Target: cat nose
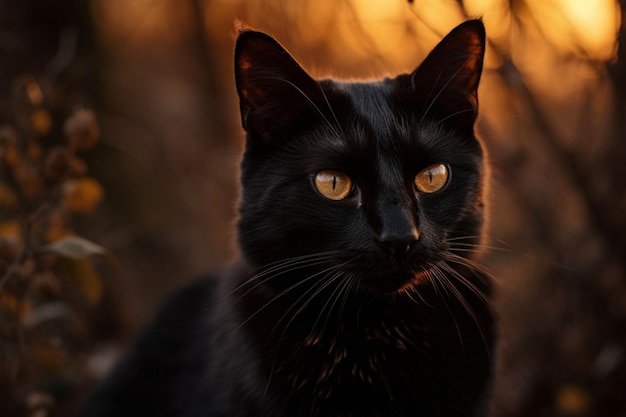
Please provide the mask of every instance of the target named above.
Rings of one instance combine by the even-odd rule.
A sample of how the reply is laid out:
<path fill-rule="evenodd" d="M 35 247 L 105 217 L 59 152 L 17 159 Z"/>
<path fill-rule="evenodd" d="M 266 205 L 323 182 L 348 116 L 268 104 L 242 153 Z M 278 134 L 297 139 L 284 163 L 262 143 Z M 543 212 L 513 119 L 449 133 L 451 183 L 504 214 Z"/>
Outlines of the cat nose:
<path fill-rule="evenodd" d="M 381 213 L 382 227 L 378 238 L 379 244 L 391 253 L 395 258 L 403 256 L 410 250 L 412 244 L 416 242 L 419 238 L 419 233 L 414 224 L 412 217 L 402 205 L 393 205 L 385 208 Z"/>
<path fill-rule="evenodd" d="M 380 245 L 388 251 L 394 258 L 398 259 L 406 255 L 410 250 L 412 245 L 418 240 L 419 236 L 417 229 L 413 228 L 410 233 L 401 235 L 381 235 L 379 239 Z"/>

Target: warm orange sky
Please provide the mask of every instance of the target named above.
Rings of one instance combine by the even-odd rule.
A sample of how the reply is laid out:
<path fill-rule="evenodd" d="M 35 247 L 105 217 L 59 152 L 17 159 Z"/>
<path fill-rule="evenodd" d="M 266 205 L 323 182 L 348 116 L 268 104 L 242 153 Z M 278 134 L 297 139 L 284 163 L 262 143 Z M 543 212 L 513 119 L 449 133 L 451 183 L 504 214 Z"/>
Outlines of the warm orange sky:
<path fill-rule="evenodd" d="M 407 47 L 419 42 L 434 43 L 451 28 L 466 18 L 455 0 L 421 0 L 410 3 L 406 0 L 341 0 L 330 2 L 303 0 L 294 1 L 276 0 L 214 0 L 205 4 L 208 27 L 229 33 L 234 19 L 241 18 L 256 27 L 277 33 L 291 30 L 298 33 L 300 43 L 313 43 L 334 31 L 347 39 L 355 37 L 355 33 L 370 35 L 376 45 L 385 55 L 385 59 L 401 61 Z M 533 18 L 532 29 L 563 51 L 582 53 L 595 59 L 607 59 L 611 56 L 620 21 L 618 6 L 614 0 L 526 0 L 517 3 L 516 17 L 527 24 Z M 129 2 L 122 0 L 95 0 L 94 5 L 95 14 L 109 33 L 122 39 L 158 38 L 162 41 L 176 42 L 179 36 L 188 26 L 179 24 L 191 11 L 185 9 L 184 4 L 171 0 L 160 1 L 140 0 Z M 463 4 L 471 17 L 483 16 L 490 38 L 498 42 L 508 42 L 512 22 L 508 0 L 465 0 Z M 344 59 L 349 52 L 357 54 L 361 48 L 355 47 L 352 51 L 341 48 Z M 411 30 L 419 34 L 419 40 L 409 38 Z M 354 28 L 356 22 L 360 24 L 358 30 Z"/>
<path fill-rule="evenodd" d="M 512 81 L 491 76 L 502 63 L 500 52 L 511 58 L 528 87 L 547 105 L 568 114 L 567 105 L 585 99 L 585 91 L 602 89 L 603 62 L 614 57 L 616 38 L 620 24 L 619 7 L 615 0 L 463 0 L 463 9 L 456 0 L 356 0 L 315 1 L 311 0 L 212 0 L 202 2 L 205 28 L 211 43 L 211 60 L 221 78 L 232 80 L 232 55 L 234 43 L 234 20 L 241 19 L 252 27 L 273 34 L 315 76 L 330 76 L 344 78 L 374 78 L 412 70 L 450 29 L 469 17 L 483 17 L 490 42 L 486 56 L 486 72 L 481 88 L 490 94 L 482 94 L 483 107 L 495 110 L 482 113 L 497 134 L 504 134 L 514 120 L 522 117 L 511 104 L 506 85 Z M 192 3 L 173 0 L 93 0 L 94 15 L 101 31 L 104 46 L 119 59 L 126 61 L 153 60 L 157 66 L 171 65 L 184 57 L 184 44 L 197 35 Z M 609 95 L 606 100 L 594 105 L 601 116 L 611 104 Z M 565 137 L 570 136 L 573 124 L 564 119 L 561 128 Z M 511 3 L 515 5 L 515 10 L 509 9 Z"/>

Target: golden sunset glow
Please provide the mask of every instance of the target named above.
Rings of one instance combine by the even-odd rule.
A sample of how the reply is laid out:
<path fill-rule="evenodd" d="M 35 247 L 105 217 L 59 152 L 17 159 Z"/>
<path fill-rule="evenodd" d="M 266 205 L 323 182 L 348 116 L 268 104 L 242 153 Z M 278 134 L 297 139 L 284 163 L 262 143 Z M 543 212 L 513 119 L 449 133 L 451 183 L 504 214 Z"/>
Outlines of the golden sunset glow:
<path fill-rule="evenodd" d="M 467 18 L 481 17 L 485 22 L 490 38 L 496 41 L 504 41 L 511 28 L 511 12 L 508 0 L 467 0 L 463 2 L 465 9 L 464 13 L 455 1 L 442 1 L 428 0 L 416 2 L 411 5 L 404 1 L 387 2 L 373 0 L 352 2 L 366 25 L 366 30 L 371 33 L 381 47 L 390 50 L 394 46 L 410 43 L 410 38 L 398 43 L 399 23 L 405 21 L 422 37 L 418 42 L 430 43 L 438 39 L 452 27 Z M 535 17 L 538 23 L 537 30 L 556 46 L 558 51 L 588 56 L 600 60 L 607 60 L 613 55 L 617 31 L 620 23 L 619 11 L 615 2 L 610 0 L 529 0 L 524 3 L 528 9 L 518 11 L 521 19 L 526 19 L 531 16 Z M 390 35 L 390 26 L 395 23 L 395 35 Z M 413 14 L 419 18 L 409 18 Z"/>
<path fill-rule="evenodd" d="M 547 54 L 567 54 L 601 60 L 610 59 L 613 55 L 616 35 L 620 22 L 619 10 L 615 2 L 610 0 L 527 0 L 516 10 L 511 10 L 509 0 L 465 0 L 462 7 L 454 0 L 423 0 L 410 3 L 405 0 L 348 0 L 333 2 L 300 1 L 296 2 L 251 0 L 246 2 L 223 0 L 206 4 L 204 11 L 207 30 L 227 46 L 232 42 L 233 20 L 242 19 L 251 26 L 278 35 L 289 49 L 303 50 L 299 57 L 306 65 L 310 56 L 324 51 L 327 56 L 324 60 L 313 60 L 324 64 L 317 70 L 348 76 L 376 76 L 382 73 L 409 69 L 450 29 L 468 18 L 483 17 L 491 43 L 507 50 L 520 50 L 516 57 L 523 66 L 524 60 L 533 59 L 532 66 L 552 64 L 538 62 L 537 49 L 551 49 Z M 106 35 L 104 41 L 118 48 L 145 43 L 149 44 L 178 43 L 189 27 L 176 23 L 193 12 L 188 7 L 169 1 L 153 3 L 148 1 L 134 2 L 96 0 L 93 7 Z M 527 25 L 522 32 L 510 18 L 514 13 L 521 23 L 533 19 L 537 24 Z M 488 65 L 494 65 L 493 55 L 488 52 Z M 527 57 L 524 51 L 531 51 Z"/>
<path fill-rule="evenodd" d="M 617 5 L 612 0 L 552 0 L 538 1 L 528 2 L 531 13 L 536 14 L 540 28 L 548 39 L 555 43 L 561 50 L 576 54 L 584 54 L 592 58 L 600 60 L 609 59 L 614 52 L 614 47 L 620 22 Z"/>

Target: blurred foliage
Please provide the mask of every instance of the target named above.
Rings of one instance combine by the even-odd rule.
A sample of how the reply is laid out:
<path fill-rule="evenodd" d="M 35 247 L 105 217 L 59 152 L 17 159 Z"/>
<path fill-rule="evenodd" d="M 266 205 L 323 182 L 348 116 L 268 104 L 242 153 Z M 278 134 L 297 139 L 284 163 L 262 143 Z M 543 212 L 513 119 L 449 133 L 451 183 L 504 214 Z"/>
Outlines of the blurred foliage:
<path fill-rule="evenodd" d="M 78 374 L 72 355 L 88 324 L 84 313 L 98 304 L 102 293 L 101 279 L 90 257 L 107 254 L 103 248 L 77 235 L 72 226 L 72 218 L 92 214 L 104 196 L 104 189 L 97 180 L 88 176 L 88 166 L 79 155 L 95 147 L 99 139 L 99 127 L 93 110 L 78 108 L 62 120 L 58 107 L 63 101 L 63 90 L 53 85 L 44 88 L 33 75 L 21 75 L 12 82 L 12 93 L 2 107 L 13 111 L 3 113 L 0 128 L 0 341 L 0 389 L 13 391 L 14 399 L 22 398 L 22 407 L 40 415 L 73 385 L 72 374 Z M 54 125 L 61 125 L 63 129 L 54 129 Z M 4 392 L 0 397 L 8 401 Z"/>

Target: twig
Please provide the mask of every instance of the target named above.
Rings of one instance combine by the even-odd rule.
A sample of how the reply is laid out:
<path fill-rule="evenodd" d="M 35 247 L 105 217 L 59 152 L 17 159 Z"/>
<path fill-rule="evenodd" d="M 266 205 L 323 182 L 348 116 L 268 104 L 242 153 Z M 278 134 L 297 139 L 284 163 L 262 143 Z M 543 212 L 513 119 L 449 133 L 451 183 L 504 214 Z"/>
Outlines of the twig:
<path fill-rule="evenodd" d="M 584 203 L 589 213 L 592 226 L 602 234 L 607 241 L 616 259 L 626 268 L 626 259 L 621 256 L 621 252 L 626 246 L 626 240 L 607 216 L 601 202 L 594 191 L 593 187 L 587 179 L 585 170 L 570 151 L 564 149 L 557 133 L 546 116 L 541 110 L 541 106 L 525 80 L 523 75 L 509 56 L 500 49 L 496 43 L 489 41 L 491 51 L 505 63 L 501 67 L 501 75 L 505 80 L 510 77 L 512 73 L 515 78 L 517 90 L 526 102 L 537 127 L 542 134 L 540 137 L 544 142 L 553 155 L 554 160 L 556 161 L 571 184 L 575 185 L 582 195 Z M 462 12 L 468 17 L 467 11 L 461 1 L 458 1 Z M 621 2 L 623 10 L 625 2 Z"/>
<path fill-rule="evenodd" d="M 41 206 L 25 220 L 22 230 L 23 230 L 23 246 L 21 252 L 11 264 L 7 268 L 0 278 L 0 290 L 1 292 L 4 286 L 15 272 L 19 266 L 21 266 L 28 258 L 31 252 L 31 233 L 33 225 L 44 216 L 44 215 L 51 207 L 50 203 L 44 202 Z"/>
<path fill-rule="evenodd" d="M 44 77 L 50 86 L 52 85 L 59 75 L 71 64 L 75 57 L 78 43 L 78 31 L 74 28 L 65 28 L 61 33 L 59 41 L 59 46 L 56 54 L 47 66 L 43 73 Z"/>
<path fill-rule="evenodd" d="M 565 150 L 558 139 L 558 135 L 554 130 L 546 117 L 534 95 L 524 80 L 522 74 L 518 72 L 519 81 L 518 90 L 523 94 L 536 125 L 543 134 L 541 136 L 564 173 L 571 183 L 575 185 L 583 196 L 583 201 L 589 212 L 591 221 L 595 229 L 600 231 L 609 242 L 609 246 L 626 269 L 626 261 L 619 252 L 626 247 L 626 241 L 620 232 L 606 215 L 604 208 L 586 177 L 585 171 L 576 160 L 573 154 Z M 507 59 L 509 68 L 517 69 L 511 61 Z"/>
<path fill-rule="evenodd" d="M 27 252 L 25 245 L 20 254 L 8 267 L 5 272 L 0 279 L 0 290 L 1 292 L 8 279 L 15 273 L 16 269 L 27 259 L 28 250 Z"/>

